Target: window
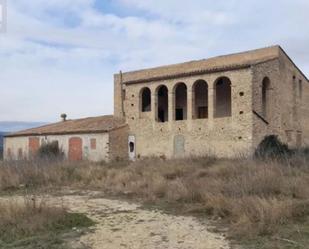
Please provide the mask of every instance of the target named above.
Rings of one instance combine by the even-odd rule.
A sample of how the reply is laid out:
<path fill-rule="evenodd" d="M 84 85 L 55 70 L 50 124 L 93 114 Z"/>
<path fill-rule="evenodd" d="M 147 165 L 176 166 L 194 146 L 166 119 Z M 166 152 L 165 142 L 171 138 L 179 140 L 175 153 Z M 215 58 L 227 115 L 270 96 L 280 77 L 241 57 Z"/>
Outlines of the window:
<path fill-rule="evenodd" d="M 269 115 L 269 110 L 270 92 L 270 81 L 268 77 L 266 77 L 263 79 L 262 86 L 262 113 L 263 117 L 267 119 Z"/>
<path fill-rule="evenodd" d="M 208 84 L 203 80 L 199 80 L 195 82 L 193 86 L 193 119 L 204 119 L 208 118 Z"/>
<path fill-rule="evenodd" d="M 90 141 L 90 146 L 92 150 L 96 150 L 96 139 L 94 138 L 93 137 Z"/>
<path fill-rule="evenodd" d="M 130 142 L 129 145 L 129 149 L 130 153 L 133 153 L 135 148 L 134 149 L 135 146 L 133 142 Z"/>
<path fill-rule="evenodd" d="M 186 120 L 187 118 L 187 87 L 184 83 L 180 83 L 176 85 L 175 90 L 175 120 Z"/>
<path fill-rule="evenodd" d="M 232 112 L 231 101 L 231 82 L 229 78 L 225 77 L 221 77 L 216 81 L 215 86 L 215 117 L 226 117 L 231 116 Z"/>
<path fill-rule="evenodd" d="M 151 110 L 151 93 L 150 89 L 146 87 L 141 90 L 140 98 L 141 104 L 141 111 L 144 112 L 150 112 Z"/>
<path fill-rule="evenodd" d="M 157 121 L 160 122 L 167 122 L 168 120 L 168 90 L 166 86 L 162 85 L 157 90 Z"/>
<path fill-rule="evenodd" d="M 197 118 L 200 119 L 204 119 L 208 118 L 208 107 L 198 107 Z"/>
<path fill-rule="evenodd" d="M 175 112 L 176 116 L 176 120 L 183 120 L 184 118 L 184 116 L 183 109 L 176 109 L 176 114 Z"/>

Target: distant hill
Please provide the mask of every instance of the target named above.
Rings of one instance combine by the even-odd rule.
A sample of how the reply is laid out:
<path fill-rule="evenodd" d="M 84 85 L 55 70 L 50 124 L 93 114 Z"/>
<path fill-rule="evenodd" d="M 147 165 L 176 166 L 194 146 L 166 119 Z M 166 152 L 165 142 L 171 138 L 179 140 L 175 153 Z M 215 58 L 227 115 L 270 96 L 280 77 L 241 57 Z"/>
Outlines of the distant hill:
<path fill-rule="evenodd" d="M 5 132 L 1 132 L 0 130 L 0 161 L 2 159 L 3 155 L 3 137 L 6 133 Z"/>
<path fill-rule="evenodd" d="M 32 128 L 41 126 L 47 124 L 46 122 L 31 122 L 7 121 L 0 121 L 0 131 L 5 132 L 14 132 L 18 131 Z"/>

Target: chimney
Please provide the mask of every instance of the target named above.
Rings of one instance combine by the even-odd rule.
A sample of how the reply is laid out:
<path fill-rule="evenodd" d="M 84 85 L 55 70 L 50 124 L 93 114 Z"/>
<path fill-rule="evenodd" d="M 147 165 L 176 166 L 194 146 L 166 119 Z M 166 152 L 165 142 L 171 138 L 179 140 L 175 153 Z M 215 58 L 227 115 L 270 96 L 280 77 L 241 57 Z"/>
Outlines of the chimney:
<path fill-rule="evenodd" d="M 61 114 L 62 121 L 65 122 L 67 119 L 67 114 L 63 113 L 64 114 Z"/>

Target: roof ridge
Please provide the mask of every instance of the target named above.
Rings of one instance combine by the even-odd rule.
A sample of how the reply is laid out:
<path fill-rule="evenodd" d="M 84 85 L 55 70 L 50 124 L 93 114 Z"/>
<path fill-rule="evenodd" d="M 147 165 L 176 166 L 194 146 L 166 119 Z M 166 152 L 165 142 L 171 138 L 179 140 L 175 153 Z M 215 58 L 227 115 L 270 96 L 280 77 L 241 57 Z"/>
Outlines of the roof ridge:
<path fill-rule="evenodd" d="M 277 48 L 283 50 L 280 45 L 270 45 L 272 46 L 261 47 L 263 48 L 252 49 L 244 51 L 237 52 L 233 53 L 223 54 L 206 58 L 194 60 L 191 60 L 179 63 L 168 64 L 159 66 L 155 66 L 147 68 L 140 69 L 138 70 L 134 70 L 130 71 L 122 72 L 123 76 L 125 74 L 130 74 L 137 73 L 149 70 L 159 69 L 169 67 L 179 66 L 181 65 L 188 64 L 196 62 L 201 62 L 216 59 L 226 57 L 234 56 L 251 53 L 274 48 L 273 49 Z"/>
<path fill-rule="evenodd" d="M 20 131 L 12 133 L 6 135 L 6 137 L 26 136 L 45 135 L 52 135 L 86 133 L 90 133 L 107 132 L 120 127 L 124 126 L 125 124 L 124 120 L 113 115 L 102 115 L 104 116 L 99 116 L 83 118 L 58 122 L 42 126 Z"/>

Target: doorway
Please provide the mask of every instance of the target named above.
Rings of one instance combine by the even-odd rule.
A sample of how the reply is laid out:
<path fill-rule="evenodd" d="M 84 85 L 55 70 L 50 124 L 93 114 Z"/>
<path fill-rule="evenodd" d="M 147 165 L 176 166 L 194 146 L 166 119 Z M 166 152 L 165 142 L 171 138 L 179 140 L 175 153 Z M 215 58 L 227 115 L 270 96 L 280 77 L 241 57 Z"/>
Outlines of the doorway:
<path fill-rule="evenodd" d="M 174 156 L 179 157 L 184 156 L 185 150 L 185 139 L 183 135 L 176 135 L 174 138 Z"/>
<path fill-rule="evenodd" d="M 81 161 L 83 159 L 82 152 L 82 139 L 78 137 L 73 137 L 69 139 L 69 146 L 68 159 L 71 161 Z"/>

